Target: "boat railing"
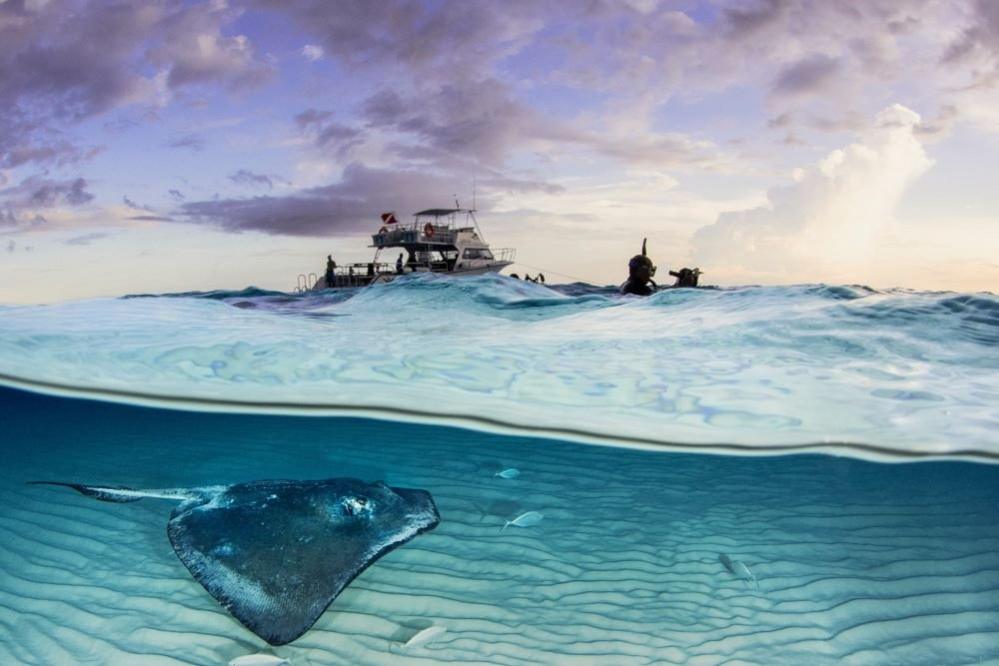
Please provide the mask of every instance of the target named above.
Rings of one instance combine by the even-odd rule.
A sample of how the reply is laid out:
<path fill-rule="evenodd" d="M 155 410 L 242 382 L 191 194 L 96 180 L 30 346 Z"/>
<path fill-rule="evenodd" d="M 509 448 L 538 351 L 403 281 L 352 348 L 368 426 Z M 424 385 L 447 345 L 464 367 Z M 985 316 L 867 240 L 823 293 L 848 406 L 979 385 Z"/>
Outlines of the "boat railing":
<path fill-rule="evenodd" d="M 335 277 L 354 277 L 363 278 L 376 276 L 383 273 L 395 273 L 394 268 L 391 264 L 384 262 L 355 262 L 355 263 L 337 266 L 334 271 Z"/>
<path fill-rule="evenodd" d="M 373 246 L 382 246 L 409 243 L 453 243 L 458 229 L 452 225 L 426 222 L 422 224 L 418 222 L 407 225 L 398 224 L 382 227 L 378 233 L 372 235 Z"/>
<path fill-rule="evenodd" d="M 293 293 L 303 293 L 313 288 L 318 281 L 318 274 L 311 272 L 307 274 L 299 274 L 296 279 L 296 286 Z"/>
<path fill-rule="evenodd" d="M 516 248 L 499 248 L 492 250 L 495 259 L 506 262 L 514 262 L 516 257 Z"/>

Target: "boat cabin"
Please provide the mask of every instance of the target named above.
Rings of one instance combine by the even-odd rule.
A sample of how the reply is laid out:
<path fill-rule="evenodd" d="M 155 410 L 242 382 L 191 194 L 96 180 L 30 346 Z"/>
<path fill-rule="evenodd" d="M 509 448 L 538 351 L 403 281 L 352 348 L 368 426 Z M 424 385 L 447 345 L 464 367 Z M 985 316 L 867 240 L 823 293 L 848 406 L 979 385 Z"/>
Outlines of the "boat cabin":
<path fill-rule="evenodd" d="M 325 276 L 316 274 L 300 275 L 297 290 L 364 286 L 378 282 L 386 282 L 400 275 L 423 272 L 444 273 L 456 275 L 473 275 L 499 271 L 513 263 L 516 251 L 511 248 L 492 250 L 484 238 L 476 220 L 473 209 L 456 208 L 428 209 L 415 213 L 413 221 L 407 224 L 396 222 L 393 213 L 382 217 L 386 221 L 372 237 L 372 243 L 375 253 L 372 262 L 336 266 L 332 284 L 328 284 Z"/>

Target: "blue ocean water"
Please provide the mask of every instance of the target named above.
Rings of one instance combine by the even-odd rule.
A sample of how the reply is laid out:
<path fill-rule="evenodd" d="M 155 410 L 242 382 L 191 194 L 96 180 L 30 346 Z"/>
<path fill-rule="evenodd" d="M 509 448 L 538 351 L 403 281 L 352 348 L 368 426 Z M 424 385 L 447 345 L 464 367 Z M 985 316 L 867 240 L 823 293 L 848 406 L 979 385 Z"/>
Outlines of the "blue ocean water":
<path fill-rule="evenodd" d="M 0 309 L 0 375 L 6 382 L 53 391 L 102 391 L 109 398 L 181 401 L 283 411 L 372 414 L 538 433 L 636 446 L 714 446 L 756 452 L 811 446 L 856 454 L 909 457 L 937 453 L 996 457 L 999 392 L 999 298 L 990 294 L 926 293 L 824 285 L 663 291 L 647 299 L 617 296 L 612 289 L 573 285 L 555 289 L 495 275 L 461 279 L 427 274 L 365 289 L 296 296 L 255 290 L 101 300 Z"/>
<path fill-rule="evenodd" d="M 824 286 L 673 290 L 642 300 L 581 284 L 550 288 L 495 276 L 458 280 L 426 275 L 364 290 L 293 295 L 255 290 L 110 299 L 0 310 L 0 507 L 0 664 L 216 664 L 260 652 L 307 664 L 973 663 L 999 662 L 999 299 L 989 294 L 924 293 Z M 361 574 L 298 641 L 271 648 L 229 616 L 185 570 L 164 533 L 172 502 L 99 503 L 63 488 L 25 485 L 38 479 L 158 488 L 225 484 L 262 479 L 316 479 L 350 477 L 431 491 L 441 512 L 441 525 L 386 555 Z M 428 626 L 439 629 L 425 644 L 405 644 Z M 531 525 L 504 525 L 529 511 L 543 516 Z"/>

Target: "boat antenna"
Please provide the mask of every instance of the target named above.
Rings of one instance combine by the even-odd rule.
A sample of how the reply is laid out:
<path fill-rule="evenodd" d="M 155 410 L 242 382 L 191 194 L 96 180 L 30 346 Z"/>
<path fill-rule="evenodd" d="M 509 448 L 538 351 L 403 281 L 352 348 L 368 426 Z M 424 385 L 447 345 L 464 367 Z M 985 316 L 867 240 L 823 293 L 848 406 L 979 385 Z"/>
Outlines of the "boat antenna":
<path fill-rule="evenodd" d="M 476 203 L 476 178 L 473 174 L 473 182 L 472 201 L 473 201 L 471 209 L 474 211 L 477 210 Z"/>
<path fill-rule="evenodd" d="M 456 209 L 460 209 L 460 206 L 459 201 L 456 194 L 453 195 L 455 201 L 455 205 Z"/>

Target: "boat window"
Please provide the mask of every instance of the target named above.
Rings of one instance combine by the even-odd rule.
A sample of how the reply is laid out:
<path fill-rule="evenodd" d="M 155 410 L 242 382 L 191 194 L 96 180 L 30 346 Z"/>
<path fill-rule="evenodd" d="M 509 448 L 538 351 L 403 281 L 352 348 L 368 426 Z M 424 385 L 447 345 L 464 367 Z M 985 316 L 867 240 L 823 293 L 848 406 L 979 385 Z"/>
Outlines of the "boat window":
<path fill-rule="evenodd" d="M 465 259 L 483 259 L 492 260 L 494 257 L 489 249 L 479 248 L 468 248 L 464 250 L 463 257 Z"/>

